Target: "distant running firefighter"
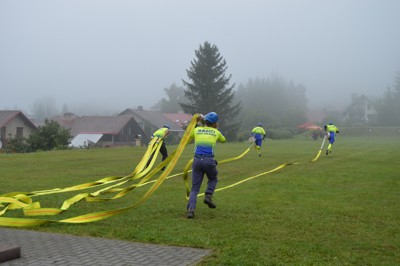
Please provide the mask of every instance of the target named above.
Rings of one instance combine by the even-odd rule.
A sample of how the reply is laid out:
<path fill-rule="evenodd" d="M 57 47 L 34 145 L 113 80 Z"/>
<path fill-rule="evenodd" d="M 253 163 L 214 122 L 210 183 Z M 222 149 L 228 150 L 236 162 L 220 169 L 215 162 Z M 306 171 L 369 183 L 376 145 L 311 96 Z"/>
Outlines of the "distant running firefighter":
<path fill-rule="evenodd" d="M 327 155 L 332 152 L 332 146 L 335 141 L 335 137 L 338 132 L 339 134 L 339 129 L 332 123 L 334 122 L 329 122 L 329 124 L 324 126 L 324 129 L 326 133 L 327 139 L 329 140 L 329 144 L 327 149 L 326 151 L 326 155 Z"/>
<path fill-rule="evenodd" d="M 259 124 L 254 128 L 253 127 L 252 134 L 253 138 L 254 136 L 255 142 L 255 147 L 257 152 L 260 158 L 261 156 L 261 150 L 262 142 L 265 138 L 266 133 L 261 123 L 257 123 Z"/>

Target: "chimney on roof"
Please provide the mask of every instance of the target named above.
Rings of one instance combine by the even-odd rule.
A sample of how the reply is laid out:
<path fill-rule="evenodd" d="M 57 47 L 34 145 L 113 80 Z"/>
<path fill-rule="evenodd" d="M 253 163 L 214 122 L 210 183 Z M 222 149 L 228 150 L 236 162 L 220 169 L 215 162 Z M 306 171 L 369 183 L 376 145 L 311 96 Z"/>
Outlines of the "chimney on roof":
<path fill-rule="evenodd" d="M 143 110 L 143 106 L 138 106 L 138 110 Z"/>
<path fill-rule="evenodd" d="M 71 112 L 65 112 L 63 115 L 65 120 L 73 120 L 75 118 L 75 114 Z"/>

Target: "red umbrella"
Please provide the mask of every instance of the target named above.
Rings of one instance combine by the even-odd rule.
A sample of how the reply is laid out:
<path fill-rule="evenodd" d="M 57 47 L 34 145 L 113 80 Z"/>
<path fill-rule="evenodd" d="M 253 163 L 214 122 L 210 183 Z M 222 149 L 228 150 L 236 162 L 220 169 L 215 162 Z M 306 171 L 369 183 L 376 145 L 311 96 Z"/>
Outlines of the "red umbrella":
<path fill-rule="evenodd" d="M 314 126 L 310 126 L 306 129 L 309 130 L 321 130 L 323 129 L 319 126 L 315 125 Z"/>
<path fill-rule="evenodd" d="M 308 130 L 322 130 L 322 128 L 314 123 L 310 122 L 307 122 L 297 126 L 297 128 Z"/>

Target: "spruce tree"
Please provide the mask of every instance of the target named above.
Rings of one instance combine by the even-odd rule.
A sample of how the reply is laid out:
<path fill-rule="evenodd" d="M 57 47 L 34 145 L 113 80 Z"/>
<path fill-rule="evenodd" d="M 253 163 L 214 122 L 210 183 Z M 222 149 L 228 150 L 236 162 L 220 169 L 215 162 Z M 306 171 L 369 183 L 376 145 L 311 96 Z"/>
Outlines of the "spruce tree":
<path fill-rule="evenodd" d="M 184 94 L 188 101 L 187 103 L 179 103 L 184 111 L 191 114 L 200 113 L 205 114 L 212 111 L 216 112 L 219 116 L 219 125 L 223 134 L 230 138 L 234 138 L 239 127 L 239 123 L 235 122 L 241 108 L 241 102 L 234 103 L 235 92 L 233 90 L 235 84 L 229 86 L 231 75 L 226 76 L 227 65 L 225 59 L 220 55 L 218 47 L 207 42 L 206 42 L 195 51 L 196 58 L 191 63 L 190 69 L 186 70 L 189 81 L 182 80 L 185 87 Z"/>

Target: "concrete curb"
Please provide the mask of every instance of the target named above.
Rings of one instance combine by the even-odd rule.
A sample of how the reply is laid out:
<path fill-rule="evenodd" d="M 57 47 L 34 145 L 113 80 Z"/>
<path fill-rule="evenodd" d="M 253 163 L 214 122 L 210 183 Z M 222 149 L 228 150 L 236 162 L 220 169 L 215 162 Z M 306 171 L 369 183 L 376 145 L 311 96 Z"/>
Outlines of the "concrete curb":
<path fill-rule="evenodd" d="M 3 243 L 0 243 L 0 263 L 4 262 L 18 258 L 20 258 L 21 254 L 21 249 L 19 246 L 11 245 Z"/>

